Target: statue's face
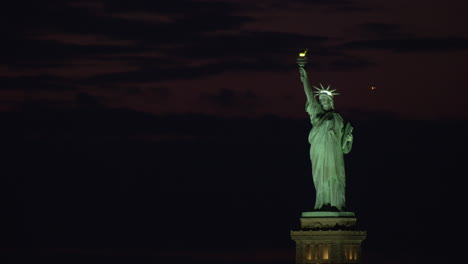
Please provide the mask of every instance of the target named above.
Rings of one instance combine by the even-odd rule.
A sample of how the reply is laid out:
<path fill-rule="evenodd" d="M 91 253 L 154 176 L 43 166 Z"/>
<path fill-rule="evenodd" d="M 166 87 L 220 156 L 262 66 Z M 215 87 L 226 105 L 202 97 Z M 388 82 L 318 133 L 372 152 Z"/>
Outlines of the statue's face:
<path fill-rule="evenodd" d="M 320 95 L 319 98 L 319 100 L 324 110 L 328 110 L 332 109 L 332 103 L 331 99 L 332 100 L 329 96 L 325 95 Z"/>

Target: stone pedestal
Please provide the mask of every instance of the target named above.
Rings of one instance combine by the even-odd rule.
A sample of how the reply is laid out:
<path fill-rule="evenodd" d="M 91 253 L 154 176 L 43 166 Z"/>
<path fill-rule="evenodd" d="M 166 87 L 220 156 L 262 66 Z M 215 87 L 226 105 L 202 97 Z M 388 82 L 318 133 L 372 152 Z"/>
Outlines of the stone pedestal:
<path fill-rule="evenodd" d="M 320 229 L 340 227 L 350 228 L 354 226 L 357 220 L 353 212 L 326 212 L 319 211 L 315 212 L 303 212 L 300 219 L 301 225 L 301 229 L 311 229 L 318 228 Z"/>
<path fill-rule="evenodd" d="M 366 236 L 366 232 L 357 230 L 355 224 L 357 220 L 352 212 L 303 212 L 301 220 L 301 230 L 297 231 L 291 231 L 291 237 L 296 243 L 296 264 L 329 263 L 360 263 L 361 255 L 361 244 Z"/>

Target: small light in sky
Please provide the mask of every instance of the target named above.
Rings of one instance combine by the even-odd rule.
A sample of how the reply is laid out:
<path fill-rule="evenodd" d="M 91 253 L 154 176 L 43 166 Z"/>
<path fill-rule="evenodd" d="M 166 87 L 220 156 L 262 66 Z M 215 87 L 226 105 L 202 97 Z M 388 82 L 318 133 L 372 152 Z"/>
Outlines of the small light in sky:
<path fill-rule="evenodd" d="M 376 90 L 376 87 L 375 86 L 371 86 L 371 90 Z"/>

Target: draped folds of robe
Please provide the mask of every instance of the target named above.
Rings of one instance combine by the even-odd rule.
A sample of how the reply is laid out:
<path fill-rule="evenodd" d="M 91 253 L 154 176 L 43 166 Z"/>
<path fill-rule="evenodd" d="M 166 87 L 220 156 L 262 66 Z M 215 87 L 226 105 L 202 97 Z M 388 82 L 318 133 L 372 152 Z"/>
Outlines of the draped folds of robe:
<path fill-rule="evenodd" d="M 313 180 L 316 191 L 316 202 L 314 208 L 319 209 L 324 205 L 328 204 L 336 207 L 342 211 L 345 207 L 345 170 L 343 153 L 349 153 L 351 146 L 350 141 L 346 146 L 342 146 L 344 130 L 343 118 L 333 110 L 325 111 L 317 101 L 311 103 L 307 101 L 306 110 L 310 116 L 312 127 L 308 138 L 311 146 L 310 151 L 310 157 L 312 164 L 312 168 Z"/>

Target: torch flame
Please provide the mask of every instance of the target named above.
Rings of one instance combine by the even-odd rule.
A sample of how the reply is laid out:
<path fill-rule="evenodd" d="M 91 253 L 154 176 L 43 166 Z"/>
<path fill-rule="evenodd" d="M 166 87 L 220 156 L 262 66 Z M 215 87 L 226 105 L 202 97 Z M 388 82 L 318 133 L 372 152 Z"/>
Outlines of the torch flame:
<path fill-rule="evenodd" d="M 300 57 L 305 57 L 308 50 L 307 48 L 304 52 L 300 53 L 299 54 Z"/>

